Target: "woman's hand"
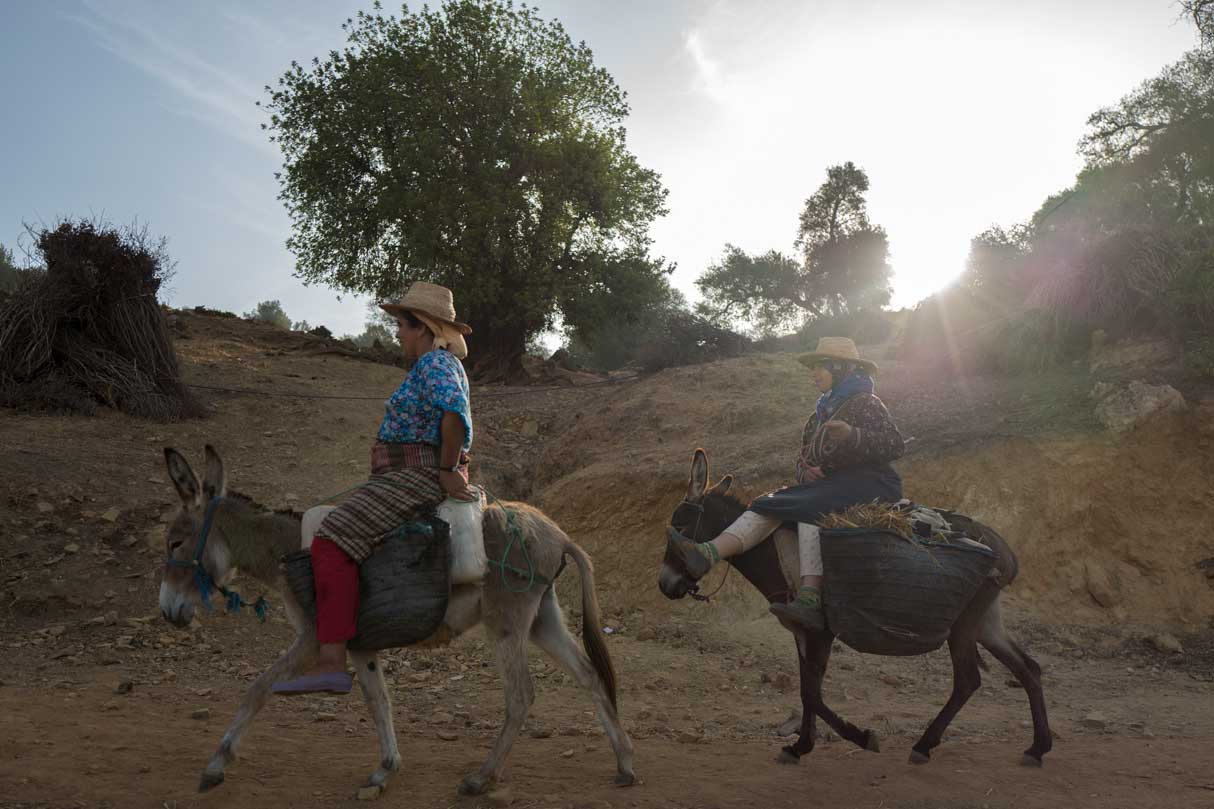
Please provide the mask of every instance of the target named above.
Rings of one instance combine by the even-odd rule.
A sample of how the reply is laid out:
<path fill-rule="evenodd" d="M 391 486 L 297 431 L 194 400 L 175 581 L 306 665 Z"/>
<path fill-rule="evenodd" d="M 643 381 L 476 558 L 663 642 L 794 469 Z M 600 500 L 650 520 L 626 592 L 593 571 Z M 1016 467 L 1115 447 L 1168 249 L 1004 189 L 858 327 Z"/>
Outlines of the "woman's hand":
<path fill-rule="evenodd" d="M 841 420 L 830 420 L 824 425 L 824 429 L 826 437 L 837 444 L 846 440 L 852 435 L 853 429 L 851 425 Z"/>
<path fill-rule="evenodd" d="M 439 470 L 439 481 L 445 493 L 453 499 L 464 501 L 473 501 L 478 499 L 476 494 L 471 488 L 461 473 L 447 470 Z"/>
<path fill-rule="evenodd" d="M 802 482 L 805 483 L 815 482 L 824 479 L 826 476 L 824 472 L 820 466 L 810 466 L 804 468 L 802 476 Z"/>

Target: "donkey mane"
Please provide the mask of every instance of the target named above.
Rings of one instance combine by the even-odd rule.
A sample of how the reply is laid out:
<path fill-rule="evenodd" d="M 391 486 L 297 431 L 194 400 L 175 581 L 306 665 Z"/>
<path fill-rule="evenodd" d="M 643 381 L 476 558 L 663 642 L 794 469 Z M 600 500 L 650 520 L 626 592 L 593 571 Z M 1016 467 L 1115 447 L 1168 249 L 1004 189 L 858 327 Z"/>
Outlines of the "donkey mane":
<path fill-rule="evenodd" d="M 263 513 L 271 514 L 288 517 L 298 521 L 302 520 L 302 513 L 289 508 L 283 509 L 273 509 L 260 503 L 250 496 L 241 492 L 229 489 L 226 493 L 227 497 L 232 498 L 247 506 Z"/>

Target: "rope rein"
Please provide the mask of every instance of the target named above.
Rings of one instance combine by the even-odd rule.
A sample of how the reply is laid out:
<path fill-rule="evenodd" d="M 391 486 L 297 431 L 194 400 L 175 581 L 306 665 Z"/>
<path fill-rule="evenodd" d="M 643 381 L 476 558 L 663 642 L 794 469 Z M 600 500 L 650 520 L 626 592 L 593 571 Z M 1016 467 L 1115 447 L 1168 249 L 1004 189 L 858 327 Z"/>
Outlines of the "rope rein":
<path fill-rule="evenodd" d="M 688 589 L 688 594 L 696 601 L 707 602 L 722 589 L 734 565 L 727 563 L 726 572 L 717 587 L 707 595 L 700 594 L 698 583 L 693 583 Z M 698 514 L 692 536 L 693 540 L 698 536 L 704 514 L 703 504 L 694 503 L 688 500 L 684 499 L 682 504 L 690 507 L 696 510 Z"/>
<path fill-rule="evenodd" d="M 259 620 L 264 623 L 268 614 L 269 604 L 263 595 L 251 604 L 243 600 L 239 592 L 231 590 L 218 583 L 202 562 L 205 551 L 206 544 L 216 511 L 222 497 L 217 495 L 210 500 L 207 506 L 194 557 L 189 561 L 175 560 L 169 552 L 166 561 L 167 567 L 181 567 L 192 568 L 194 572 L 194 580 L 199 590 L 201 602 L 208 613 L 215 612 L 210 597 L 211 590 L 218 590 L 226 598 L 226 610 L 230 613 L 238 613 L 242 607 L 252 606 Z"/>

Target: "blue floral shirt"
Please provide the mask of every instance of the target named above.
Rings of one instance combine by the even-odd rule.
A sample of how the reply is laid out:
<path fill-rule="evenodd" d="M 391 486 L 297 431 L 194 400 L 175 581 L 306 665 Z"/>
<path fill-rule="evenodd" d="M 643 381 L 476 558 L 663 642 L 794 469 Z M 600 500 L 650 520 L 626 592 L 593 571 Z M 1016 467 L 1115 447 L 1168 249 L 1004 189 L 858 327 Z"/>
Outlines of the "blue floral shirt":
<path fill-rule="evenodd" d="M 378 434 L 379 441 L 398 443 L 420 443 L 441 446 L 441 421 L 446 412 L 458 413 L 465 427 L 464 452 L 469 451 L 472 440 L 472 429 L 469 382 L 463 366 L 457 358 L 445 349 L 434 349 L 418 359 L 401 385 L 386 401 L 386 414 Z"/>

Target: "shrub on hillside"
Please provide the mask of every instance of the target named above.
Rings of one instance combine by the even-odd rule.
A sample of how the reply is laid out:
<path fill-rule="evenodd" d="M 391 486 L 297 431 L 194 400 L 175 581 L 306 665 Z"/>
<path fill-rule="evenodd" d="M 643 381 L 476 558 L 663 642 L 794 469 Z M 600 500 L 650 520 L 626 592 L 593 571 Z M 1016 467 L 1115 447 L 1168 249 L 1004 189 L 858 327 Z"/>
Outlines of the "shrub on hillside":
<path fill-rule="evenodd" d="M 261 302 L 252 310 L 243 314 L 246 320 L 268 323 L 284 329 L 291 329 L 291 320 L 283 309 L 279 300 L 269 300 Z"/>
<path fill-rule="evenodd" d="M 92 412 L 98 402 L 141 417 L 170 420 L 199 415 L 201 410 L 180 379 L 171 336 L 156 294 L 173 269 L 162 241 L 153 242 L 145 230 L 116 230 L 101 223 L 65 221 L 52 230 L 44 229 L 34 235 L 45 267 L 0 304 L 0 404 L 15 407 Z"/>
<path fill-rule="evenodd" d="M 0 243 L 0 294 L 12 292 L 22 283 L 25 273 L 17 267 L 12 251 Z"/>
<path fill-rule="evenodd" d="M 748 352 L 751 348 L 751 343 L 746 337 L 716 325 L 704 318 L 686 311 L 673 311 L 659 323 L 647 342 L 641 348 L 638 363 L 644 371 L 653 372 L 664 368 L 696 364 L 734 357 Z"/>
<path fill-rule="evenodd" d="M 1109 234 L 1092 236 L 1070 232 L 1054 235 L 1035 246 L 1032 258 L 1034 274 L 1039 278 L 1026 302 L 1028 306 L 1054 311 L 1058 317 L 1117 335 L 1156 333 L 1167 328 L 1169 316 L 1169 293 L 1173 288 L 1183 264 L 1184 247 L 1182 234 L 1150 228 L 1125 228 Z"/>
<path fill-rule="evenodd" d="M 205 306 L 195 306 L 192 310 L 194 313 L 208 316 L 228 318 L 235 318 L 239 317 L 235 313 L 223 310 L 212 309 Z"/>

